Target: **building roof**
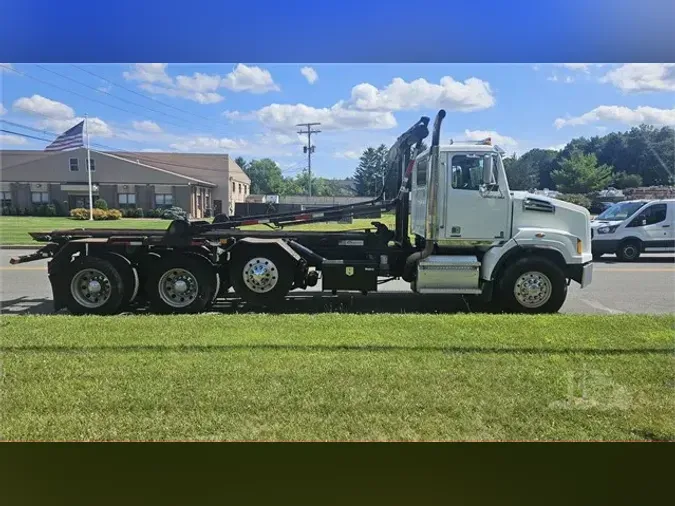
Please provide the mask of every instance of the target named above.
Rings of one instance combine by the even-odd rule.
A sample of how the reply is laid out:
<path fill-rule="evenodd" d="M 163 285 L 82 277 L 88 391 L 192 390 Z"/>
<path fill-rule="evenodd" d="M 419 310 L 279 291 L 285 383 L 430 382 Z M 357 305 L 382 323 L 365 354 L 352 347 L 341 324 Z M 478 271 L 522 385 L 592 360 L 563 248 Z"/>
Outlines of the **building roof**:
<path fill-rule="evenodd" d="M 226 154 L 147 152 L 116 152 L 92 150 L 98 154 L 140 165 L 144 167 L 188 179 L 198 183 L 210 185 L 222 184 L 224 175 L 238 182 L 250 184 L 250 180 L 239 166 Z M 64 152 L 47 152 L 39 150 L 0 150 L 0 170 L 25 164 L 51 156 L 62 154 Z M 85 148 L 79 148 L 75 152 Z"/>
<path fill-rule="evenodd" d="M 214 171 L 227 171 L 236 182 L 250 183 L 250 179 L 229 155 L 225 154 L 159 152 L 108 152 L 118 157 L 130 159 L 135 162 L 137 160 L 148 165 L 198 179 L 209 181 L 214 177 Z"/>

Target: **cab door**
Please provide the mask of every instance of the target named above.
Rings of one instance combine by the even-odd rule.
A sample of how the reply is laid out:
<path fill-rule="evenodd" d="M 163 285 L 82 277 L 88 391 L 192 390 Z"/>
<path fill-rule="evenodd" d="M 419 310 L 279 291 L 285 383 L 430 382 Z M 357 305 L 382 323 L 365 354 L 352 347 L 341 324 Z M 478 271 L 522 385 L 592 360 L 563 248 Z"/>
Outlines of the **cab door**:
<path fill-rule="evenodd" d="M 508 185 L 499 175 L 501 171 L 497 170 L 497 157 L 493 154 L 477 153 L 447 152 L 442 159 L 444 168 L 442 182 L 445 196 L 441 235 L 446 242 L 451 244 L 456 243 L 461 244 L 468 241 L 472 243 L 492 243 L 508 239 L 509 235 L 510 200 L 508 198 Z M 485 184 L 492 185 L 493 189 L 486 193 Z M 497 190 L 495 184 L 500 186 Z"/>

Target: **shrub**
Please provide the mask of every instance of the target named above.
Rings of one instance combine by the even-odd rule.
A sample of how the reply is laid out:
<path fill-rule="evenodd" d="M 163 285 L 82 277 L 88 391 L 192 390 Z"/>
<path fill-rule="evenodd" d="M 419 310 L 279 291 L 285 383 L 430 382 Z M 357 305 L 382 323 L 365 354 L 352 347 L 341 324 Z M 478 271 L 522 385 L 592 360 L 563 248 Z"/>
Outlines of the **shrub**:
<path fill-rule="evenodd" d="M 98 198 L 94 203 L 94 208 L 104 210 L 108 210 L 108 206 L 107 202 L 103 199 Z"/>
<path fill-rule="evenodd" d="M 136 208 L 136 210 L 135 217 L 139 218 L 143 218 L 144 216 L 144 212 L 142 208 Z"/>
<path fill-rule="evenodd" d="M 52 217 L 57 216 L 57 213 L 55 205 L 51 204 L 44 206 L 44 215 L 47 216 Z"/>
<path fill-rule="evenodd" d="M 121 218 L 122 216 L 122 212 L 121 214 L 120 210 L 115 209 L 111 209 L 106 211 L 106 218 L 104 219 L 111 220 L 117 220 Z"/>
<path fill-rule="evenodd" d="M 625 172 L 619 172 L 614 175 L 612 185 L 616 188 L 620 189 L 635 188 L 641 186 L 642 182 L 642 177 L 638 174 L 629 174 Z"/>
<path fill-rule="evenodd" d="M 579 205 L 589 210 L 591 206 L 591 199 L 583 194 L 564 194 L 557 197 L 557 198 L 564 201 L 569 202 L 573 204 Z"/>
<path fill-rule="evenodd" d="M 80 208 L 76 208 L 71 210 L 70 211 L 70 217 L 77 220 L 85 220 L 89 219 L 89 211 L 88 209 Z"/>
<path fill-rule="evenodd" d="M 166 209 L 162 210 L 160 217 L 164 219 L 168 219 L 173 220 L 180 219 L 184 220 L 187 219 L 187 214 L 182 208 L 178 207 L 173 207 Z"/>
<path fill-rule="evenodd" d="M 95 208 L 93 210 L 93 216 L 94 220 L 117 220 L 121 218 L 122 214 L 119 210 L 115 209 L 106 210 Z M 89 220 L 89 209 L 77 208 L 70 211 L 71 218 L 78 220 Z"/>

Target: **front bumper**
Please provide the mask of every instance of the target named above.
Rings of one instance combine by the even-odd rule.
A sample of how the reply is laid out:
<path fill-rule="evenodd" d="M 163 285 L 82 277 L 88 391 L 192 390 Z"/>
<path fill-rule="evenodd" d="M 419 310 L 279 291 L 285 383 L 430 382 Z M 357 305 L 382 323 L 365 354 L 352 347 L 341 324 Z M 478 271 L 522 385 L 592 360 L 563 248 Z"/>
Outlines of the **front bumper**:
<path fill-rule="evenodd" d="M 567 272 L 567 277 L 579 283 L 581 288 L 584 288 L 591 284 L 592 280 L 593 270 L 593 261 L 582 264 L 578 264 L 568 265 Z"/>

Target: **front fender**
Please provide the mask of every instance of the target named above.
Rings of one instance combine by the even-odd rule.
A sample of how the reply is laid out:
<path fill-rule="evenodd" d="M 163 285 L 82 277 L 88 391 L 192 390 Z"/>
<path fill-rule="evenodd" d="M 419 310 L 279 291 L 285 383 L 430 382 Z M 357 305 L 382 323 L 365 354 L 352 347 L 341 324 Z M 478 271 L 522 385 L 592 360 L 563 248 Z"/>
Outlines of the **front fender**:
<path fill-rule="evenodd" d="M 577 254 L 577 237 L 567 232 L 553 229 L 529 228 L 521 228 L 514 237 L 501 246 L 492 248 L 486 252 L 482 259 L 481 278 L 485 280 L 491 280 L 498 267 L 510 256 L 523 251 L 541 249 L 552 250 L 560 254 L 566 265 L 576 265 L 585 264 L 592 261 L 592 255 L 590 251 L 590 245 L 583 244 L 582 254 Z"/>

